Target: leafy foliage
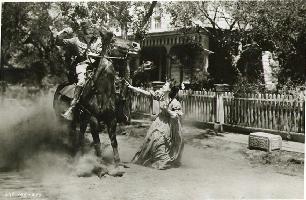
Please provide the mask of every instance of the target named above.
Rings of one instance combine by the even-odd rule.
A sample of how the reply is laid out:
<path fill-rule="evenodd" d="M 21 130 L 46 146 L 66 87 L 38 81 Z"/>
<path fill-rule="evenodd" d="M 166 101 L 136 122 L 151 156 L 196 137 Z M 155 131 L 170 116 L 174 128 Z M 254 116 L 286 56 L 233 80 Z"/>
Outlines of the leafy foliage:
<path fill-rule="evenodd" d="M 48 24 L 52 24 L 52 20 L 48 14 L 48 10 L 50 7 L 50 3 L 3 3 L 2 16 L 2 42 L 1 49 L 3 54 L 1 66 L 5 65 L 23 68 L 26 67 L 30 68 L 35 67 L 43 68 L 45 66 L 49 66 L 45 69 L 41 70 L 34 70 L 33 77 L 43 77 L 47 72 L 56 73 L 58 69 L 57 67 L 58 62 L 61 58 L 58 54 L 56 47 L 52 42 L 51 37 L 51 33 Z M 35 74 L 36 71 L 39 74 Z"/>
<path fill-rule="evenodd" d="M 294 1 L 288 0 L 286 1 L 264 1 L 247 3 L 249 2 L 240 2 L 240 9 L 249 12 L 236 12 L 236 18 L 243 19 L 242 23 L 247 24 L 251 27 L 251 31 L 247 31 L 246 34 L 249 38 L 253 38 L 263 49 L 273 51 L 279 58 L 281 70 L 278 76 L 280 84 L 285 83 L 288 78 L 291 78 L 297 84 L 302 81 L 305 82 L 306 52 L 306 6 L 305 1 L 300 0 Z"/>
<path fill-rule="evenodd" d="M 260 50 L 271 51 L 275 54 L 279 61 L 280 69 L 275 75 L 279 80 L 280 88 L 290 78 L 291 84 L 297 85 L 305 82 L 306 50 L 306 6 L 304 0 L 266 1 L 240 1 L 208 1 L 168 2 L 164 11 L 171 13 L 173 26 L 187 29 L 193 26 L 199 25 L 208 29 L 210 38 L 210 45 L 215 54 L 212 53 L 209 71 L 210 76 L 214 82 L 223 83 L 231 83 L 239 82 L 240 76 L 245 76 L 243 68 L 239 67 L 239 60 L 243 58 L 250 44 L 256 43 Z M 78 31 L 81 20 L 87 19 L 113 30 L 121 31 L 123 38 L 130 32 L 134 34 L 134 39 L 140 40 L 144 38 L 148 28 L 148 21 L 152 14 L 154 7 L 159 3 L 155 1 L 151 2 L 121 2 L 102 1 L 98 2 L 6 2 L 2 4 L 2 11 L 1 66 L 8 66 L 34 68 L 44 68 L 35 71 L 42 74 L 36 77 L 42 77 L 46 74 L 62 74 L 66 70 L 65 61 L 60 50 L 54 45 L 53 32 L 58 31 L 68 26 Z M 217 54 L 220 59 L 215 59 Z"/>
<path fill-rule="evenodd" d="M 146 12 L 146 9 L 152 10 L 156 3 L 144 2 L 119 2 L 101 1 L 99 2 L 39 2 L 7 2 L 3 3 L 2 12 L 2 24 L 1 29 L 2 33 L 1 44 L 1 50 L 2 54 L 1 61 L 1 66 L 9 66 L 23 68 L 28 68 L 32 69 L 38 82 L 40 82 L 43 77 L 48 74 L 60 76 L 66 73 L 68 67 L 63 56 L 63 52 L 54 44 L 54 31 L 59 31 L 67 27 L 71 27 L 75 32 L 80 33 L 80 22 L 84 20 L 89 20 L 113 31 L 121 30 L 122 36 L 126 37 L 129 28 L 135 33 L 141 32 L 140 30 L 145 27 L 147 20 L 150 16 L 150 12 Z M 143 13 L 135 16 L 130 11 L 135 10 L 142 7 Z M 134 23 L 132 17 L 136 18 L 139 23 Z"/>
<path fill-rule="evenodd" d="M 212 63 L 214 69 L 210 72 L 214 79 L 219 82 L 225 81 L 229 83 L 233 81 L 237 82 L 241 73 L 237 67 L 237 63 L 246 47 L 250 44 L 257 43 L 260 49 L 274 52 L 280 61 L 280 73 L 277 75 L 281 84 L 285 82 L 289 77 L 297 83 L 305 81 L 306 51 L 306 8 L 305 1 L 301 0 L 294 1 L 292 0 L 284 1 L 228 1 L 212 2 L 208 1 L 200 2 L 173 2 L 169 3 L 168 9 L 172 16 L 172 24 L 177 27 L 188 27 L 197 24 L 209 28 L 210 39 L 215 47 L 214 52 L 225 59 L 221 62 Z M 226 77 L 221 77 L 225 80 L 219 78 L 224 70 L 237 76 L 236 80 L 231 80 Z"/>

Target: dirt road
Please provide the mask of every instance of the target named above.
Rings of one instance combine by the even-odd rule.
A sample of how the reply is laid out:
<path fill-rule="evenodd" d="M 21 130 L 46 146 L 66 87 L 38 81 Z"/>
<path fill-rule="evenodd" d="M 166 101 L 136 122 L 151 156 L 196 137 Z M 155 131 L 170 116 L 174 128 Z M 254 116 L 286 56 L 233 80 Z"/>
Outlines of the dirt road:
<path fill-rule="evenodd" d="M 107 176 L 100 179 L 96 176 L 79 178 L 75 176 L 67 164 L 64 158 L 59 157 L 54 160 L 54 153 L 37 159 L 36 165 L 41 167 L 44 166 L 46 170 L 35 170 L 41 172 L 36 175 L 46 192 L 45 194 L 47 199 L 72 199 L 76 200 L 91 199 L 129 199 L 133 200 L 142 199 L 162 200 L 171 199 L 210 199 L 223 198 L 221 199 L 260 198 L 288 198 L 303 199 L 303 166 L 290 166 L 289 172 L 287 167 L 260 164 L 259 160 L 251 159 L 247 156 L 259 154 L 259 151 L 248 151 L 245 146 L 237 143 L 233 143 L 218 139 L 218 136 L 212 136 L 208 138 L 203 138 L 206 132 L 192 132 L 198 130 L 191 128 L 185 128 L 185 138 L 187 142 L 185 148 L 181 167 L 173 169 L 161 171 L 130 164 L 123 177 L 115 177 Z M 123 161 L 129 162 L 135 152 L 141 143 L 143 137 L 133 137 L 134 132 L 129 136 L 118 136 L 120 148 L 120 155 Z M 106 134 L 102 134 L 101 137 L 105 145 L 104 156 L 106 160 L 111 160 L 112 156 L 112 151 Z M 47 160 L 53 159 L 52 165 L 44 164 L 44 158 Z M 141 131 L 146 128 L 140 128 Z"/>

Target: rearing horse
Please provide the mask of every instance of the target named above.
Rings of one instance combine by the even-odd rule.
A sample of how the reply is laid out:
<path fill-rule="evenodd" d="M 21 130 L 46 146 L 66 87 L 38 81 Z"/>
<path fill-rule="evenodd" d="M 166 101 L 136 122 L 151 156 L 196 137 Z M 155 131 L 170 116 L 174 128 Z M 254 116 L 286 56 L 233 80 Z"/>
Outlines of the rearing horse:
<path fill-rule="evenodd" d="M 94 145 L 100 145 L 99 132 L 99 122 L 103 121 L 107 127 L 108 134 L 110 139 L 114 154 L 114 158 L 115 164 L 118 164 L 120 161 L 118 150 L 118 146 L 116 136 L 116 125 L 117 123 L 115 107 L 115 97 L 116 99 L 114 80 L 115 82 L 115 70 L 113 64 L 106 57 L 101 58 L 95 73 L 92 78 L 88 81 L 83 90 L 82 95 L 80 99 L 79 106 L 81 111 L 80 120 L 80 124 L 81 128 L 80 132 L 81 136 L 86 129 L 86 128 L 81 126 L 86 126 L 89 122 L 93 139 Z M 97 147 L 96 149 L 98 156 L 101 156 L 98 148 L 101 147 Z"/>
<path fill-rule="evenodd" d="M 116 128 L 117 124 L 116 107 L 115 78 L 116 71 L 113 64 L 112 59 L 125 59 L 130 54 L 136 54 L 140 49 L 139 44 L 129 41 L 117 38 L 115 38 L 109 51 L 108 52 L 107 56 L 103 56 L 97 61 L 93 75 L 88 80 L 83 90 L 78 104 L 75 110 L 75 116 L 73 122 L 71 122 L 71 129 L 74 129 L 77 122 L 80 124 L 80 128 L 79 143 L 82 144 L 87 126 L 89 124 L 97 156 L 101 156 L 99 132 L 99 123 L 103 121 L 106 126 L 113 150 L 115 164 L 117 167 L 120 162 L 120 158 L 118 150 L 118 145 L 116 137 Z M 54 109 L 58 115 L 64 109 L 59 107 L 58 102 L 66 99 L 66 104 L 68 100 L 65 96 L 65 86 L 59 86 L 54 96 Z"/>

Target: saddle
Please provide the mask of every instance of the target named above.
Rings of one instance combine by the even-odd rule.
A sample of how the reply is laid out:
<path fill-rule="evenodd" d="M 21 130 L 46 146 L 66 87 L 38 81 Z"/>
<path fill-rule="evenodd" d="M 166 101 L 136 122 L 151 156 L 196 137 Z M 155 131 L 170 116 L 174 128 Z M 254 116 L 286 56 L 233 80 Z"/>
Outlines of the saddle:
<path fill-rule="evenodd" d="M 67 85 L 61 89 L 59 93 L 64 96 L 69 97 L 67 98 L 73 99 L 74 95 L 75 86 L 74 84 L 70 84 L 68 85 Z"/>

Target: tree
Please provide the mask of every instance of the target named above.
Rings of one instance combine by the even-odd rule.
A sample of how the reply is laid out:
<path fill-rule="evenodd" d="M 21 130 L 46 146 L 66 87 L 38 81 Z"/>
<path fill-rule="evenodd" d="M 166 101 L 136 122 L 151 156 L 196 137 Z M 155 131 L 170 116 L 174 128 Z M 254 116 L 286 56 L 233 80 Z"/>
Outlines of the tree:
<path fill-rule="evenodd" d="M 1 50 L 2 54 L 1 61 L 1 66 L 7 65 L 32 68 L 33 67 L 44 66 L 46 70 L 33 70 L 56 75 L 62 75 L 66 70 L 65 60 L 60 51 L 54 43 L 53 33 L 56 29 L 58 31 L 68 26 L 73 28 L 74 32 L 80 30 L 80 21 L 86 19 L 98 24 L 107 28 L 120 29 L 125 39 L 130 28 L 134 34 L 147 25 L 148 18 L 152 15 L 152 11 L 157 2 L 104 2 L 100 2 L 45 2 L 37 3 L 31 2 L 27 3 L 23 2 L 9 2 L 3 3 L 2 12 L 2 24 L 1 29 L 2 33 L 1 44 Z M 143 6 L 145 15 L 137 15 L 131 11 L 135 9 Z M 138 24 L 133 22 L 131 18 L 135 18 L 142 23 Z"/>
<path fill-rule="evenodd" d="M 135 40 L 139 41 L 143 39 L 145 37 L 146 31 L 148 28 L 148 26 L 147 26 L 150 19 L 157 4 L 157 1 L 152 1 L 154 2 L 137 2 L 134 4 L 133 11 L 135 13 L 133 16 L 133 21 L 132 25 L 131 25 Z"/>
<path fill-rule="evenodd" d="M 2 53 L 1 66 L 7 65 L 16 67 L 30 67 L 34 62 L 36 66 L 38 62 L 48 65 L 48 73 L 51 69 L 51 73 L 55 73 L 57 64 L 56 63 L 60 56 L 54 56 L 58 53 L 55 48 L 55 45 L 50 44 L 51 33 L 48 26 L 51 22 L 51 19 L 48 14 L 48 10 L 50 7 L 50 3 L 3 3 L 2 16 L 2 42 L 1 49 Z"/>
<path fill-rule="evenodd" d="M 175 27 L 186 27 L 198 24 L 202 26 L 208 27 L 211 42 L 216 45 L 214 51 L 225 59 L 221 62 L 217 60 L 212 69 L 215 70 L 210 72 L 215 79 L 228 77 L 221 77 L 229 71 L 239 76 L 240 72 L 237 65 L 242 53 L 253 43 L 258 44 L 261 50 L 268 50 L 274 52 L 279 59 L 281 69 L 279 74 L 280 82 L 282 82 L 289 77 L 300 82 L 305 82 L 305 60 L 306 52 L 305 48 L 306 26 L 306 11 L 305 4 L 303 0 L 294 1 L 290 0 L 284 1 L 239 1 L 201 2 L 173 2 L 169 4 L 168 9 L 172 16 L 172 22 Z M 218 69 L 227 70 L 225 73 L 218 71 Z M 225 68 L 220 67 L 222 64 L 226 66 Z M 229 82 L 236 80 L 225 80 Z"/>
<path fill-rule="evenodd" d="M 243 24 L 248 24 L 251 30 L 247 34 L 250 38 L 254 38 L 262 48 L 262 49 L 274 52 L 278 58 L 280 63 L 280 72 L 278 75 L 279 83 L 284 84 L 288 78 L 292 79 L 296 84 L 305 82 L 306 52 L 306 6 L 305 1 L 299 0 L 295 1 L 287 0 L 285 1 L 278 1 L 246 2 L 240 2 L 240 8 L 241 12 L 236 12 L 236 17 L 242 19 Z M 247 11 L 249 12 L 242 12 Z"/>

